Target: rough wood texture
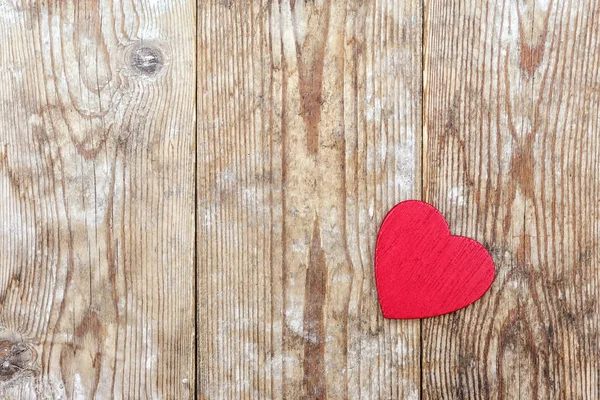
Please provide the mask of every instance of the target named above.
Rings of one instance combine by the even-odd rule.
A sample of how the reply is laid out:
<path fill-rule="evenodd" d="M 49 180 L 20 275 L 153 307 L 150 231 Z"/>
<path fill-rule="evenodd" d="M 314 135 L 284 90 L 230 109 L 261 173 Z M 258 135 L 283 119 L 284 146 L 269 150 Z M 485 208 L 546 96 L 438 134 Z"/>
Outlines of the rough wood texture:
<path fill-rule="evenodd" d="M 401 399 L 600 398 L 600 75 L 600 6 L 596 1 L 306 0 L 101 0 L 0 0 L 0 399 L 167 399 L 322 398 Z M 372 254 L 381 218 L 396 202 L 411 198 L 426 200 L 442 210 L 453 233 L 475 237 L 491 251 L 499 271 L 490 292 L 474 304 L 451 315 L 420 321 L 383 320 L 375 291 Z"/>
<path fill-rule="evenodd" d="M 418 1 L 295 1 L 269 2 L 205 1 L 199 9 L 198 63 L 198 259 L 199 397 L 210 399 L 243 398 L 348 398 L 417 399 L 419 394 L 419 321 L 383 321 L 376 296 L 373 271 L 373 251 L 379 223 L 392 205 L 403 199 L 420 197 L 421 69 L 422 11 Z"/>
<path fill-rule="evenodd" d="M 424 199 L 439 207 L 456 233 L 470 235 L 486 244 L 495 258 L 498 274 L 490 292 L 471 307 L 444 317 L 423 321 L 423 399 L 506 398 L 541 399 L 600 399 L 600 331 L 598 301 L 600 281 L 599 255 L 600 235 L 600 119 L 600 59 L 599 3 L 562 1 L 456 1 L 426 1 L 424 126 L 425 130 Z"/>
<path fill-rule="evenodd" d="M 195 5 L 193 1 L 49 1 L 0 1 L 0 359 L 0 399 L 101 399 L 192 398 L 195 379 L 194 338 L 194 221 Z"/>

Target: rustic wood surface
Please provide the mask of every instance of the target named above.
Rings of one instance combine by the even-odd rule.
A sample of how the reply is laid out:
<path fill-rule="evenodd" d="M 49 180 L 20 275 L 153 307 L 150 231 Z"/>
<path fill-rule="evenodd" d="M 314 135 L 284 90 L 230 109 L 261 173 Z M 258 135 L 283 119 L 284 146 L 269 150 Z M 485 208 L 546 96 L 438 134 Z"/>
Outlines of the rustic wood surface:
<path fill-rule="evenodd" d="M 322 399 L 600 399 L 600 4 L 594 1 L 309 0 L 127 0 L 0 0 L 0 399 Z M 374 241 L 383 216 L 397 202 L 410 198 L 426 200 L 442 210 L 453 233 L 474 237 L 488 248 L 497 264 L 497 279 L 482 300 L 453 314 L 420 321 L 384 320 L 377 301 L 373 271 Z"/>
<path fill-rule="evenodd" d="M 474 305 L 452 315 L 423 321 L 422 341 L 423 381 L 423 399 L 517 398 L 528 399 L 600 399 L 600 319 L 598 305 L 600 282 L 600 81 L 599 2 L 549 1 L 502 1 L 429 1 L 426 5 L 424 95 L 424 197 L 442 210 L 455 233 L 471 236 L 488 246 L 497 264 L 497 276 L 490 292 Z"/>
<path fill-rule="evenodd" d="M 377 300 L 373 270 L 374 242 L 381 219 L 397 201 L 420 196 L 421 68 L 422 10 L 418 2 L 337 1 L 313 2 L 206 2 L 199 9 L 198 63 L 198 235 L 199 397 L 208 399 L 269 398 L 419 398 L 420 322 L 383 320 Z"/>
<path fill-rule="evenodd" d="M 68 1 L 0 1 L 0 399 L 192 399 L 195 391 L 194 295 L 195 31 L 195 3 L 191 1 L 76 2 Z"/>

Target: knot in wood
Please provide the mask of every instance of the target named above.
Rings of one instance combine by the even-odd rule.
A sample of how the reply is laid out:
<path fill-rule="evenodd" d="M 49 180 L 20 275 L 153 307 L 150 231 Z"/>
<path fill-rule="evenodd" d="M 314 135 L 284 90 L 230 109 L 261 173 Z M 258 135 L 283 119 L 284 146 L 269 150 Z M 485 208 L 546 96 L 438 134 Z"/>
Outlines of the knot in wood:
<path fill-rule="evenodd" d="M 30 348 L 24 342 L 14 342 L 10 340 L 2 339 L 0 342 L 0 382 L 4 382 L 9 381 L 25 372 L 29 370 L 30 364 L 33 360 L 34 356 Z"/>
<path fill-rule="evenodd" d="M 131 53 L 131 57 L 130 61 L 133 69 L 144 75 L 151 76 L 156 75 L 162 69 L 164 62 L 164 57 L 161 50 L 159 48 L 145 45 L 135 48 Z"/>

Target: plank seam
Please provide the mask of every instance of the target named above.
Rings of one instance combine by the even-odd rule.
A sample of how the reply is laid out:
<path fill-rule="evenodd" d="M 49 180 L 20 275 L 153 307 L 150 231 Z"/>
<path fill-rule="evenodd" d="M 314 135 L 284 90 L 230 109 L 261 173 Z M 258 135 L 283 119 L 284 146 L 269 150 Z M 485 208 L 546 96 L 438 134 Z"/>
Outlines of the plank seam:
<path fill-rule="evenodd" d="M 421 200 L 426 201 L 425 184 L 425 147 L 425 93 L 424 86 L 426 46 L 425 45 L 425 27 L 426 21 L 425 4 L 425 0 L 421 0 L 421 5 L 421 138 L 421 164 L 420 168 L 421 180 L 421 185 L 420 190 Z M 423 400 L 423 319 L 419 319 L 419 399 Z"/>
<path fill-rule="evenodd" d="M 199 294 L 198 283 L 198 279 L 199 275 L 198 270 L 198 192 L 198 121 L 199 110 L 198 93 L 199 74 L 198 71 L 198 36 L 199 32 L 198 25 L 199 21 L 198 19 L 200 3 L 201 0 L 197 0 L 196 3 L 194 21 L 195 19 L 194 50 L 195 86 L 194 87 L 195 116 L 193 125 L 194 135 L 194 166 L 193 170 L 194 186 L 194 243 L 193 259 L 194 271 L 194 306 L 194 360 L 193 364 L 194 368 L 193 374 L 194 376 L 192 392 L 194 393 L 194 399 L 198 399 L 199 395 L 198 391 L 199 381 L 198 357 L 199 353 L 198 346 L 198 321 L 199 317 L 198 312 L 198 298 Z"/>

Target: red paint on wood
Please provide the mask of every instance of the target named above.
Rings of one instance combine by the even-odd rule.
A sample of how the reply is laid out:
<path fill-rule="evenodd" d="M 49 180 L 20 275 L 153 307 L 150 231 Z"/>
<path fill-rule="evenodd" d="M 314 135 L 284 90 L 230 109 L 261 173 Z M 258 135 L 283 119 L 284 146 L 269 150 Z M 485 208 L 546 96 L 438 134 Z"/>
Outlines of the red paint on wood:
<path fill-rule="evenodd" d="M 495 269 L 492 257 L 480 243 L 467 237 L 451 235 L 447 223 L 441 213 L 431 205 L 420 201 L 411 200 L 397 204 L 386 216 L 380 228 L 377 240 L 375 254 L 375 271 L 378 295 L 384 318 L 407 319 L 431 317 L 453 312 L 472 303 L 481 297 L 489 288 L 494 280 Z"/>

